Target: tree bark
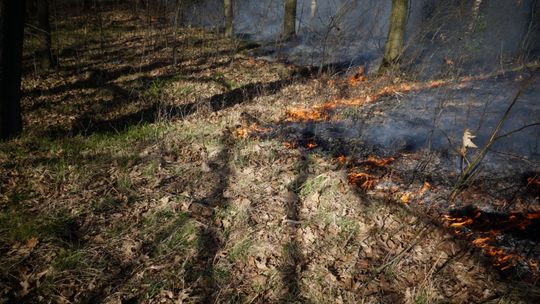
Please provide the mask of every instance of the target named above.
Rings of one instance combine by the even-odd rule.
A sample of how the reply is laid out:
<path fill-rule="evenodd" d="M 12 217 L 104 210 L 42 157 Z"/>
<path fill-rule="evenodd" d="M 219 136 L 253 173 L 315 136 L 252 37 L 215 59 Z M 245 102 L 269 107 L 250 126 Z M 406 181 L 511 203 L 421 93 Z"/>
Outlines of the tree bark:
<path fill-rule="evenodd" d="M 283 40 L 287 40 L 296 37 L 296 18 L 297 0 L 285 0 L 285 6 L 284 19 L 282 37 Z"/>
<path fill-rule="evenodd" d="M 482 5 L 482 0 L 475 0 L 473 5 L 472 12 L 471 16 L 472 15 L 468 30 L 470 34 L 474 29 L 476 23 L 477 23 L 479 15 L 480 9 L 481 3 Z"/>
<path fill-rule="evenodd" d="M 21 67 L 24 30 L 25 1 L 0 0 L 0 139 L 5 139 L 19 134 L 22 130 L 22 125 L 20 99 Z"/>
<path fill-rule="evenodd" d="M 39 67 L 41 71 L 47 71 L 53 67 L 53 63 L 51 35 L 51 29 L 49 19 L 49 9 L 47 0 L 34 0 L 36 9 L 36 33 L 38 41 L 39 48 L 36 52 L 36 57 Z"/>
<path fill-rule="evenodd" d="M 234 30 L 233 25 L 233 9 L 232 0 L 224 0 L 224 8 L 225 28 L 225 36 L 229 38 L 233 37 Z"/>
<path fill-rule="evenodd" d="M 407 16 L 408 0 L 392 0 L 392 8 L 389 31 L 385 47 L 384 57 L 382 62 L 381 69 L 397 64 L 401 56 L 403 50 L 405 29 L 406 28 Z"/>
<path fill-rule="evenodd" d="M 314 18 L 317 12 L 317 0 L 311 0 L 310 13 L 310 17 L 313 18 Z"/>

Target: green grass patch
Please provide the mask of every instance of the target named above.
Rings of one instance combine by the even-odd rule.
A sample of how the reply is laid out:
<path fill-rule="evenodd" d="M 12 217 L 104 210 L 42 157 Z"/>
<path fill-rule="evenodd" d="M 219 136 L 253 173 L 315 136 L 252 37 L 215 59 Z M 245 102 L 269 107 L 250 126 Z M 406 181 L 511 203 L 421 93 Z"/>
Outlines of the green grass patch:
<path fill-rule="evenodd" d="M 326 180 L 326 177 L 322 175 L 318 175 L 318 176 L 308 178 L 300 187 L 299 192 L 300 198 L 304 199 L 315 192 L 315 191 L 319 191 Z"/>
<path fill-rule="evenodd" d="M 23 242 L 33 237 L 45 239 L 51 239 L 66 242 L 72 242 L 77 240 L 77 228 L 76 219 L 65 212 L 61 212 L 53 216 L 26 213 L 15 208 L 11 208 L 0 214 L 0 234 L 11 242 Z"/>
<path fill-rule="evenodd" d="M 228 252 L 227 258 L 233 263 L 238 262 L 245 262 L 249 256 L 252 244 L 248 236 L 238 242 L 234 244 L 234 245 Z"/>
<path fill-rule="evenodd" d="M 53 259 L 52 264 L 55 270 L 60 272 L 68 270 L 75 270 L 84 264 L 84 257 L 82 251 L 77 249 L 62 249 L 57 256 Z"/>
<path fill-rule="evenodd" d="M 162 210 L 150 216 L 143 221 L 143 233 L 147 235 L 151 236 L 153 243 L 157 246 L 154 253 L 157 255 L 174 251 L 178 253 L 187 252 L 198 247 L 200 242 L 200 229 L 196 222 L 190 218 L 189 213 L 182 213 L 176 214 L 167 210 Z"/>

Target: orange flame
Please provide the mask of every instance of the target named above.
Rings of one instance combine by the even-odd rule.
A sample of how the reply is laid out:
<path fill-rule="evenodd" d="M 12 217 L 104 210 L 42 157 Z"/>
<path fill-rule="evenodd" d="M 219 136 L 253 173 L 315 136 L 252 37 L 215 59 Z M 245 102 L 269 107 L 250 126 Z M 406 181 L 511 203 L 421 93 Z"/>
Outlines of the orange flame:
<path fill-rule="evenodd" d="M 309 142 L 309 144 L 308 142 L 306 146 L 308 149 L 312 149 L 318 146 L 317 144 L 313 142 Z"/>
<path fill-rule="evenodd" d="M 539 188 L 540 188 L 540 176 L 536 176 L 534 177 L 529 177 L 527 180 L 527 185 L 529 186 L 533 186 Z"/>
<path fill-rule="evenodd" d="M 406 192 L 400 197 L 400 201 L 405 204 L 409 204 L 413 198 L 414 196 L 414 194 L 410 192 Z"/>
<path fill-rule="evenodd" d="M 347 159 L 347 157 L 343 155 L 340 155 L 337 159 L 339 163 L 346 163 Z"/>
<path fill-rule="evenodd" d="M 385 158 L 379 158 L 375 156 L 369 156 L 367 160 L 364 163 L 374 166 L 378 167 L 382 167 L 386 166 L 395 160 L 393 157 Z"/>
<path fill-rule="evenodd" d="M 288 149 L 292 149 L 296 148 L 296 144 L 292 142 L 283 142 L 283 146 Z"/>
<path fill-rule="evenodd" d="M 422 196 L 431 188 L 431 184 L 426 181 L 418 192 L 419 197 L 420 196 Z"/>
<path fill-rule="evenodd" d="M 503 230 L 491 230 L 484 232 L 482 236 L 474 238 L 471 242 L 476 248 L 481 248 L 484 255 L 491 257 L 494 266 L 501 270 L 505 270 L 515 266 L 517 262 L 523 260 L 523 257 L 492 244 L 490 244 L 494 239 L 495 237 L 506 229 L 514 228 L 525 229 L 532 223 L 532 220 L 536 220 L 540 218 L 540 212 L 530 212 L 525 214 L 515 213 L 509 214 L 507 219 L 503 220 L 504 226 Z M 450 227 L 456 228 L 453 232 L 458 235 L 463 235 L 468 238 L 472 237 L 473 233 L 463 234 L 463 230 L 457 228 L 460 228 L 469 226 L 483 214 L 479 209 L 475 209 L 470 216 L 454 217 L 447 215 L 443 216 L 444 219 L 451 222 Z M 528 260 L 527 262 L 533 271 L 537 271 L 537 265 L 535 261 Z"/>
<path fill-rule="evenodd" d="M 248 137 L 250 133 L 257 132 L 265 132 L 270 130 L 271 129 L 261 127 L 256 124 L 258 123 L 254 123 L 249 126 L 243 126 L 237 129 L 234 133 L 235 137 L 240 138 L 244 138 Z"/>
<path fill-rule="evenodd" d="M 322 113 L 318 110 L 312 109 L 313 110 L 307 109 L 289 109 L 286 114 L 288 118 L 286 119 L 289 121 L 302 121 L 300 122 L 316 121 L 327 120 L 328 116 L 324 113 Z"/>
<path fill-rule="evenodd" d="M 450 226 L 451 227 L 458 228 L 469 225 L 473 223 L 473 220 L 469 218 L 466 219 L 458 222 L 451 223 Z"/>
<path fill-rule="evenodd" d="M 528 213 L 524 216 L 528 219 L 531 220 L 536 219 L 540 219 L 540 212 L 535 212 L 531 213 Z"/>
<path fill-rule="evenodd" d="M 358 173 L 350 173 L 348 176 L 348 182 L 352 184 L 358 186 L 363 190 L 365 191 L 373 189 L 376 183 L 376 178 L 373 176 L 366 173 L 360 172 Z"/>
<path fill-rule="evenodd" d="M 400 93 L 401 94 L 407 93 L 413 91 L 422 91 L 420 90 L 435 88 L 455 83 L 455 80 L 435 80 L 427 82 L 404 82 L 388 85 L 373 91 L 363 96 L 349 99 L 340 99 L 326 102 L 321 105 L 317 105 L 311 108 L 294 108 L 287 110 L 286 116 L 288 121 L 298 121 L 303 122 L 329 120 L 330 118 L 328 111 L 329 110 L 344 106 L 357 106 L 376 101 L 382 97 L 389 96 Z M 359 82 L 367 80 L 365 73 L 364 67 L 359 67 L 357 73 L 350 78 L 347 82 L 353 86 L 358 84 Z M 461 85 L 466 84 L 475 79 L 482 79 L 486 77 L 464 77 L 459 80 Z M 326 82 L 330 86 L 334 85 L 335 81 L 331 79 Z"/>
<path fill-rule="evenodd" d="M 360 66 L 355 74 L 349 78 L 348 82 L 350 86 L 356 86 L 361 82 L 363 82 L 367 80 L 367 77 L 363 74 L 365 73 L 365 69 L 364 66 Z"/>
<path fill-rule="evenodd" d="M 472 241 L 472 244 L 478 247 L 483 248 L 487 246 L 486 242 L 492 239 L 489 237 L 485 237 L 483 238 L 478 238 Z"/>

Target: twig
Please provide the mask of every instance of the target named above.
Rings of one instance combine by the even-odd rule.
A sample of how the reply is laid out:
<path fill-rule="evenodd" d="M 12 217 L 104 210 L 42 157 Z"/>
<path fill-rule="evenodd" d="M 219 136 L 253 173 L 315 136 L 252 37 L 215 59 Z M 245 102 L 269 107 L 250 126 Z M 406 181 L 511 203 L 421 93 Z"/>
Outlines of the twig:
<path fill-rule="evenodd" d="M 405 248 L 402 251 L 389 261 L 375 269 L 373 272 L 373 277 L 379 274 L 386 268 L 395 262 L 401 260 L 402 257 L 422 240 L 421 236 L 422 236 L 427 229 L 427 226 L 424 226 L 418 233 L 415 237 L 415 239 Z"/>
<path fill-rule="evenodd" d="M 540 125 L 540 122 L 536 122 L 531 124 L 525 125 L 517 129 L 513 130 L 501 135 L 497 136 L 495 139 L 496 140 L 506 137 L 513 134 L 521 131 L 527 128 Z"/>

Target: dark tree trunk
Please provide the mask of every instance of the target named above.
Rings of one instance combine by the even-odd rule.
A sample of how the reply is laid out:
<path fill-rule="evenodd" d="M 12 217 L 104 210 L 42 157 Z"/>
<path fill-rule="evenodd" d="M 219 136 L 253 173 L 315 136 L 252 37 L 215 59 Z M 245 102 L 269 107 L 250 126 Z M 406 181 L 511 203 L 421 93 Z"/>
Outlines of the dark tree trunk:
<path fill-rule="evenodd" d="M 285 0 L 285 6 L 284 19 L 282 37 L 283 40 L 287 40 L 295 37 L 296 33 L 296 18 L 297 0 Z"/>
<path fill-rule="evenodd" d="M 25 1 L 4 0 L 0 0 L 0 138 L 5 139 L 19 134 L 22 130 L 22 125 L 20 99 L 21 66 L 24 31 Z"/>
<path fill-rule="evenodd" d="M 89 11 L 94 10 L 96 9 L 98 4 L 97 0 L 82 0 L 82 5 L 84 10 Z"/>
<path fill-rule="evenodd" d="M 40 70 L 45 71 L 50 70 L 53 66 L 53 62 L 51 36 L 51 29 L 49 19 L 49 9 L 47 0 L 35 0 L 36 16 L 36 33 L 38 40 L 39 44 L 39 48 L 36 52 L 36 57 Z"/>
<path fill-rule="evenodd" d="M 229 38 L 233 37 L 233 7 L 232 0 L 224 0 L 224 9 L 225 29 L 225 36 Z"/>
<path fill-rule="evenodd" d="M 387 41 L 385 47 L 385 51 L 383 61 L 381 66 L 381 70 L 393 65 L 397 64 L 401 56 L 403 50 L 404 38 L 407 16 L 408 0 L 392 0 L 392 8 L 389 31 Z"/>

